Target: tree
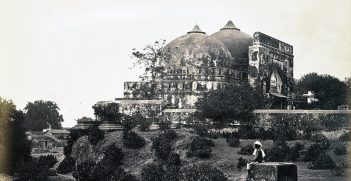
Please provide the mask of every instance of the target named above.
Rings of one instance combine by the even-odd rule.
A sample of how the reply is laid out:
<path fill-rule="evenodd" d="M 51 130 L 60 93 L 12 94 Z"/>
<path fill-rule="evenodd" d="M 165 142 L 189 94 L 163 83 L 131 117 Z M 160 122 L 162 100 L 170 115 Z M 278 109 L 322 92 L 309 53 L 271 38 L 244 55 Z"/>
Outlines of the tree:
<path fill-rule="evenodd" d="M 119 111 L 119 104 L 117 103 L 109 103 L 105 104 L 96 104 L 93 106 L 91 107 L 94 109 L 94 113 L 98 120 L 103 121 L 116 121 L 118 120 L 120 116 Z"/>
<path fill-rule="evenodd" d="M 24 114 L 22 111 L 16 110 L 16 106 L 9 100 L 4 99 L 0 97 L 0 158 L 1 162 L 0 163 L 0 173 L 7 173 L 12 174 L 17 171 L 20 166 L 31 158 L 30 156 L 31 148 L 30 144 L 26 137 L 25 133 L 25 129 L 23 127 L 24 118 Z"/>
<path fill-rule="evenodd" d="M 138 98 L 147 99 L 153 99 L 156 87 L 155 82 L 156 77 L 161 75 L 164 70 L 164 67 L 162 63 L 168 60 L 169 50 L 165 50 L 166 40 L 160 40 L 146 46 L 141 50 L 133 49 L 131 57 L 133 60 L 134 67 L 137 66 L 144 68 L 144 73 L 139 77 L 144 81 L 150 81 L 143 84 L 138 87 L 134 87 L 133 96 Z"/>
<path fill-rule="evenodd" d="M 25 128 L 32 131 L 41 131 L 50 127 L 54 129 L 58 129 L 62 128 L 61 122 L 63 122 L 63 117 L 59 112 L 59 108 L 55 102 L 49 101 L 38 100 L 33 103 L 29 102 L 28 103 L 24 109 L 26 111 L 25 118 Z"/>
<path fill-rule="evenodd" d="M 315 95 L 318 101 L 314 103 L 309 105 L 305 105 L 305 108 L 320 109 L 336 109 L 340 105 L 345 105 L 346 103 L 347 87 L 346 83 L 341 81 L 337 78 L 327 74 L 321 75 L 316 74 L 318 73 L 311 73 L 304 75 L 301 79 L 297 81 L 296 88 L 297 93 L 302 95 L 307 93 L 308 91 L 312 91 Z"/>
<path fill-rule="evenodd" d="M 259 93 L 247 83 L 240 84 L 227 84 L 224 88 L 211 91 L 196 103 L 197 112 L 196 113 L 198 117 L 203 117 L 212 119 L 216 123 L 223 125 L 231 119 L 235 119 L 237 120 L 246 122 L 249 117 L 252 110 L 260 106 L 262 99 Z"/>
<path fill-rule="evenodd" d="M 346 99 L 348 107 L 349 106 L 351 106 L 351 76 L 346 78 L 345 79 L 344 83 L 346 84 L 347 88 L 347 94 Z"/>

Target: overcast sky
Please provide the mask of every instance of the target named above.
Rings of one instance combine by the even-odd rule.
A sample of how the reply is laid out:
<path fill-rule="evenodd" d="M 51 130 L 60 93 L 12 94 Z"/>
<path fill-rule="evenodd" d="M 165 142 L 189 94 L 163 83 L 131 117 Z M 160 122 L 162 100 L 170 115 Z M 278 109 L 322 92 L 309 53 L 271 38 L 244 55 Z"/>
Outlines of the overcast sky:
<path fill-rule="evenodd" d="M 123 81 L 137 80 L 138 71 L 127 69 L 132 66 L 130 56 L 132 48 L 141 48 L 145 45 L 159 39 L 170 41 L 192 29 L 196 23 L 208 34 L 214 33 L 224 26 L 228 20 L 232 20 L 242 31 L 251 35 L 256 31 L 262 32 L 293 45 L 295 58 L 294 74 L 295 78 L 299 78 L 304 74 L 311 72 L 332 75 L 341 79 L 351 75 L 351 0 L 293 0 L 289 1 L 275 0 L 215 0 L 211 1 L 169 0 L 150 1 L 144 0 L 125 1 L 81 0 L 0 0 L 0 97 L 12 99 L 19 109 L 23 109 L 28 101 L 32 102 L 39 99 L 55 101 L 60 108 L 65 120 L 62 126 L 73 126 L 76 119 L 85 116 L 93 117 L 92 105 L 98 101 L 105 100 L 112 100 L 123 95 Z"/>

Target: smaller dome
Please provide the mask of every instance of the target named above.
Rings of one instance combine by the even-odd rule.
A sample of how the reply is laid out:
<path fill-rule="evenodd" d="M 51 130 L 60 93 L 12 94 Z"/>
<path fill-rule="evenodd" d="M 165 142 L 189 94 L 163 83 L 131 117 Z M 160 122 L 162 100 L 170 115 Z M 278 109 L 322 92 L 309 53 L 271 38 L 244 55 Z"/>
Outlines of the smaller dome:
<path fill-rule="evenodd" d="M 210 66 L 223 65 L 229 62 L 231 58 L 230 52 L 224 44 L 220 41 L 215 38 L 208 35 L 200 29 L 197 24 L 193 29 L 186 34 L 175 39 L 168 44 L 164 50 L 169 51 L 170 57 L 165 63 L 166 65 L 175 66 L 187 66 L 191 65 L 200 66 Z"/>
<path fill-rule="evenodd" d="M 240 29 L 236 27 L 232 21 L 228 21 L 226 25 L 222 28 L 221 27 L 220 31 L 213 34 L 211 36 L 221 41 L 227 47 L 230 52 L 232 57 L 235 58 L 248 58 L 248 47 L 252 45 L 253 41 L 253 38 L 249 35 L 240 31 Z"/>

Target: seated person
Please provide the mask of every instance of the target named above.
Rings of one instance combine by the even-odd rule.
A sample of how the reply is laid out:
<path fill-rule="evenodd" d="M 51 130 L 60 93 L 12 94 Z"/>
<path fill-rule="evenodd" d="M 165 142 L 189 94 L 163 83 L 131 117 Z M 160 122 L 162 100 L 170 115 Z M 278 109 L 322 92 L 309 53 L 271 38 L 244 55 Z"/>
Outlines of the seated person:
<path fill-rule="evenodd" d="M 255 164 L 264 162 L 265 154 L 263 150 L 262 149 L 262 145 L 259 141 L 255 141 L 254 143 L 254 147 L 255 149 L 253 153 L 254 156 L 256 156 L 254 160 L 251 162 L 247 164 L 248 175 L 250 179 L 250 170 Z"/>

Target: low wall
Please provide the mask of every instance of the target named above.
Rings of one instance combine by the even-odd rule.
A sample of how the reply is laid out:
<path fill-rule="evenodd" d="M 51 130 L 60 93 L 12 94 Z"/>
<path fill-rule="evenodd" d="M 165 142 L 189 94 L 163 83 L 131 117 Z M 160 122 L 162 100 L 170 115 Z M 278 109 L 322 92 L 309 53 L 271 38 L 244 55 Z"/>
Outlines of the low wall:
<path fill-rule="evenodd" d="M 316 129 L 332 131 L 338 130 L 342 128 L 347 129 L 351 124 L 351 110 L 254 110 L 253 113 L 255 123 L 259 126 L 266 127 L 270 127 L 278 121 L 286 121 L 293 124 L 293 126 L 302 127 L 306 125 L 313 125 Z"/>

